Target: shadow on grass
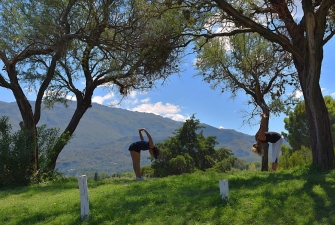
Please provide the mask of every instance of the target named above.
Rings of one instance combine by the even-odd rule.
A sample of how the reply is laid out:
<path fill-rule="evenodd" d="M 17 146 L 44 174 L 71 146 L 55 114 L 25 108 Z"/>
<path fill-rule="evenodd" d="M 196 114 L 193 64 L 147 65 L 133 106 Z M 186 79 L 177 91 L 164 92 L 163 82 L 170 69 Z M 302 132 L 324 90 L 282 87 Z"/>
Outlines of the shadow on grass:
<path fill-rule="evenodd" d="M 43 213 L 45 212 L 41 212 L 39 213 L 35 213 L 26 217 L 23 218 L 17 221 L 17 224 L 37 224 L 35 223 L 45 224 L 49 223 L 52 224 L 56 224 L 53 222 L 53 218 L 57 218 L 58 216 L 62 216 L 62 213 L 54 213 L 51 215 Z M 66 224 L 70 225 L 73 224 L 73 225 L 82 223 L 82 221 L 79 214 L 76 212 L 68 212 L 72 215 L 74 215 L 77 213 L 78 216 L 71 216 L 71 221 L 67 220 Z"/>
<path fill-rule="evenodd" d="M 260 216 L 264 218 L 271 218 L 271 220 L 264 222 L 271 224 L 296 224 L 301 223 L 302 217 L 298 220 L 296 217 L 299 211 L 300 216 L 305 218 L 305 224 L 335 224 L 335 213 L 333 209 L 335 208 L 335 197 L 334 193 L 335 181 L 335 176 L 334 171 L 319 171 L 312 167 L 306 167 L 302 168 L 297 168 L 296 171 L 284 171 L 277 173 L 264 173 L 264 175 L 249 177 L 246 179 L 240 179 L 232 180 L 229 184 L 234 187 L 244 187 L 250 189 L 265 186 L 257 195 L 247 192 L 239 197 L 254 199 L 252 198 L 263 197 L 263 204 L 258 207 L 253 207 L 251 218 L 259 218 Z M 270 206 L 270 210 L 264 210 L 263 206 Z M 285 190 L 277 191 L 278 188 L 287 189 Z M 233 200 L 239 201 L 233 198 Z"/>
<path fill-rule="evenodd" d="M 209 219 L 211 224 L 222 224 L 223 213 L 229 213 L 229 217 L 236 220 L 243 210 L 247 214 L 242 220 L 251 224 L 263 223 L 268 224 L 297 224 L 305 218 L 296 218 L 297 214 L 304 214 L 305 207 L 309 207 L 313 215 L 306 218 L 307 225 L 315 222 L 325 224 L 335 224 L 334 215 L 335 198 L 334 191 L 335 179 L 327 179 L 331 174 L 327 172 L 321 172 L 308 169 L 295 171 L 272 173 L 257 173 L 253 176 L 240 177 L 228 176 L 231 196 L 229 201 L 222 200 L 219 194 L 218 180 L 227 178 L 227 175 L 218 175 L 213 179 L 207 179 L 201 176 L 187 175 L 176 176 L 162 180 L 156 179 L 139 182 L 133 181 L 119 181 L 116 185 L 124 185 L 124 189 L 116 196 L 111 193 L 95 198 L 92 204 L 92 216 L 89 224 L 101 224 L 109 220 L 109 224 L 133 224 L 137 223 L 152 224 L 186 224 L 205 223 Z M 284 190 L 286 183 L 293 186 L 289 192 L 282 190 L 278 192 L 274 191 L 280 184 Z M 317 185 L 324 193 L 321 197 L 314 189 Z M 299 200 L 297 204 L 289 202 Z M 304 204 L 305 198 L 310 202 Z M 294 187 L 295 180 L 298 186 Z M 246 201 L 248 205 L 243 205 Z"/>
<path fill-rule="evenodd" d="M 80 215 L 80 203 L 70 205 L 66 213 L 74 215 L 72 221 L 67 221 L 68 225 L 81 224 L 196 224 L 237 224 L 236 221 L 246 224 L 298 224 L 303 221 L 307 224 L 335 224 L 335 214 L 334 210 L 335 204 L 335 197 L 334 193 L 335 181 L 334 170 L 323 172 L 308 168 L 289 171 L 284 171 L 276 173 L 251 173 L 246 175 L 240 174 L 216 174 L 212 173 L 186 174 L 159 179 L 148 179 L 144 181 L 138 181 L 127 179 L 112 179 L 88 182 L 90 205 L 90 216 L 88 222 L 81 222 Z M 54 193 L 69 189 L 78 188 L 76 180 L 67 182 L 35 186 L 31 188 L 36 192 L 47 192 Z M 48 221 L 60 215 L 63 211 L 57 212 L 55 214 L 38 212 L 33 214 L 28 218 L 21 219 L 20 224 L 27 224 L 38 221 Z M 229 179 L 229 201 L 222 200 L 219 194 L 219 183 L 220 179 Z M 29 188 L 19 188 L 11 193 L 23 193 L 29 191 Z M 303 219 L 305 211 L 313 215 L 306 215 L 306 219 Z"/>
<path fill-rule="evenodd" d="M 38 184 L 37 185 L 25 186 L 12 187 L 4 188 L 0 190 L 0 197 L 6 197 L 9 195 L 16 195 L 25 194 L 30 195 L 34 193 L 42 192 L 49 193 L 58 193 L 61 191 L 65 190 L 78 188 L 78 184 L 75 180 L 71 180 L 65 179 L 66 180 L 62 180 L 44 183 Z"/>
<path fill-rule="evenodd" d="M 9 187 L 1 188 L 0 191 L 0 197 L 6 197 L 10 195 L 17 195 L 24 194 L 31 195 L 31 194 L 40 192 L 54 194 L 58 193 L 65 190 L 75 189 L 79 189 L 78 182 L 75 178 L 71 179 L 67 178 L 67 179 L 60 180 L 47 182 L 29 186 L 23 186 Z M 95 181 L 89 180 L 87 185 L 91 188 L 94 188 L 111 182 L 107 180 L 103 180 Z M 116 179 L 112 181 L 117 184 L 121 184 L 129 182 L 129 180 L 125 179 Z"/>

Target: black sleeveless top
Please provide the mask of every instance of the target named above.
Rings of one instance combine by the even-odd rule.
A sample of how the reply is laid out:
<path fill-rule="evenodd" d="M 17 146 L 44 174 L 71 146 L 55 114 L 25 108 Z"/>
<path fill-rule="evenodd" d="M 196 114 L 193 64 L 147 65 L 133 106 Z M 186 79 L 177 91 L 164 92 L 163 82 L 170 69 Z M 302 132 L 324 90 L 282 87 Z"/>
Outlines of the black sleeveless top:
<path fill-rule="evenodd" d="M 264 141 L 259 141 L 265 143 L 271 142 L 269 143 L 276 143 L 280 138 L 281 140 L 281 134 L 280 134 L 276 132 L 264 132 L 266 137 L 266 140 Z"/>

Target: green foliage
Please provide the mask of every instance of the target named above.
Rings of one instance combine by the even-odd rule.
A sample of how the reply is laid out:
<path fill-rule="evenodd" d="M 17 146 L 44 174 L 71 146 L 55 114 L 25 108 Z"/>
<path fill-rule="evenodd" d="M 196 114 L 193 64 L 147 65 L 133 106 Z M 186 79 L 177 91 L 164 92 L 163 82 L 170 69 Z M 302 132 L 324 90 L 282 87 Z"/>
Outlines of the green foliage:
<path fill-rule="evenodd" d="M 241 171 L 244 170 L 246 170 L 247 166 L 247 162 L 245 160 L 237 158 L 234 164 L 234 168 Z"/>
<path fill-rule="evenodd" d="M 129 178 L 133 178 L 134 177 L 134 173 L 132 172 L 126 172 L 122 174 L 122 177 Z"/>
<path fill-rule="evenodd" d="M 154 173 L 153 168 L 149 165 L 147 166 L 145 166 L 141 167 L 141 175 L 145 177 L 153 177 L 154 174 L 152 173 Z"/>
<path fill-rule="evenodd" d="M 148 90 L 155 86 L 155 81 L 163 81 L 169 76 L 180 71 L 179 66 L 184 49 L 190 42 L 188 38 L 181 34 L 185 27 L 182 13 L 176 10 L 167 10 L 165 4 L 143 0 L 133 1 L 93 1 L 89 0 L 79 1 L 48 0 L 42 1 L 6 0 L 0 2 L 0 47 L 1 51 L 0 66 L 5 69 L 0 74 L 0 86 L 13 92 L 21 111 L 22 119 L 27 128 L 31 130 L 31 140 L 35 148 L 37 142 L 35 132 L 41 113 L 42 103 L 47 107 L 53 107 L 55 102 L 67 103 L 67 95 L 75 96 L 78 103 L 78 109 L 74 110 L 62 135 L 60 135 L 53 149 L 46 153 L 47 157 L 43 156 L 40 174 L 55 170 L 57 158 L 73 134 L 86 110 L 92 106 L 92 99 L 95 89 L 104 85 L 109 86 L 111 91 L 118 90 L 122 98 L 134 90 Z M 23 91 L 24 87 L 29 87 L 29 92 L 37 93 L 35 113 L 32 108 Z M 75 87 L 81 83 L 85 83 L 85 87 Z M 36 147 L 34 154 L 39 155 Z M 40 166 L 34 165 L 36 169 Z"/>
<path fill-rule="evenodd" d="M 289 147 L 291 146 L 285 145 L 283 144 L 281 149 L 282 153 L 280 156 L 280 161 L 279 168 L 277 169 L 281 169 L 281 168 L 285 169 L 290 168 L 289 158 L 292 154 L 293 153 L 292 148 Z"/>
<path fill-rule="evenodd" d="M 197 69 L 201 71 L 200 76 L 202 76 L 204 81 L 210 84 L 212 89 L 219 89 L 223 92 L 229 91 L 233 98 L 241 91 L 246 93 L 249 98 L 248 105 L 253 105 L 256 110 L 259 106 L 263 111 L 265 110 L 277 115 L 285 110 L 285 104 L 293 99 L 286 99 L 284 93 L 287 86 L 299 87 L 294 77 L 294 71 L 292 68 L 292 62 L 287 52 L 283 51 L 279 51 L 279 46 L 266 40 L 265 38 L 256 33 L 242 33 L 233 36 L 225 37 L 218 36 L 210 39 L 206 38 L 200 39 L 197 43 L 199 47 L 198 56 L 199 58 L 196 65 Z"/>
<path fill-rule="evenodd" d="M 289 143 L 293 150 L 294 151 L 301 150 L 304 146 L 311 149 L 311 141 L 310 137 L 308 121 L 305 119 L 307 118 L 305 108 L 305 103 L 306 102 L 302 101 L 295 106 L 294 110 L 289 112 L 288 117 L 284 118 L 285 128 L 289 133 L 282 133 L 285 138 Z M 335 142 L 335 100 L 330 96 L 325 96 L 324 99 L 328 111 L 331 129 L 332 135 L 333 145 Z"/>
<path fill-rule="evenodd" d="M 230 171 L 234 166 L 235 162 L 236 162 L 236 158 L 234 157 L 230 157 L 228 158 L 216 163 L 213 168 L 214 171 L 217 172 L 222 172 L 222 173 Z"/>
<path fill-rule="evenodd" d="M 47 128 L 46 125 L 41 125 L 43 126 L 37 127 L 37 140 L 39 151 L 39 174 L 41 175 L 43 174 L 47 176 L 52 175 L 53 171 L 54 170 L 49 170 L 50 157 L 54 154 L 54 148 L 60 138 L 60 129 L 58 128 Z"/>
<path fill-rule="evenodd" d="M 249 171 L 258 171 L 260 170 L 262 166 L 261 162 L 253 162 L 251 163 L 250 163 L 246 165 L 246 169 Z"/>
<path fill-rule="evenodd" d="M 168 167 L 170 171 L 169 172 L 170 174 L 168 175 L 179 175 L 185 173 L 192 173 L 195 171 L 194 162 L 193 158 L 187 153 L 183 154 L 185 155 L 178 155 L 175 157 L 169 160 L 169 162 Z"/>
<path fill-rule="evenodd" d="M 159 158 L 153 162 L 152 167 L 154 170 L 154 176 L 161 177 L 172 175 L 179 175 L 185 173 L 192 173 L 198 170 L 204 171 L 213 167 L 215 171 L 225 172 L 230 170 L 234 165 L 236 158 L 232 156 L 233 154 L 231 150 L 222 148 L 215 150 L 216 141 L 216 137 L 212 136 L 204 137 L 203 130 L 196 132 L 201 128 L 199 120 L 195 119 L 194 114 L 192 117 L 185 122 L 182 127 L 174 132 L 175 136 L 171 137 L 162 143 L 157 143 L 161 151 Z"/>
<path fill-rule="evenodd" d="M 47 128 L 45 124 L 37 128 L 37 136 L 39 152 L 38 158 L 39 162 L 39 170 L 34 175 L 32 172 L 32 166 L 28 158 L 31 156 L 32 148 L 27 140 L 29 130 L 22 129 L 12 134 L 11 132 L 11 126 L 8 122 L 9 118 L 3 116 L 0 120 L 0 130 L 1 134 L 0 139 L 0 160 L 1 164 L 0 173 L 1 179 L 0 186 L 13 185 L 26 185 L 32 182 L 39 182 L 57 178 L 61 175 L 57 171 L 49 170 L 48 163 L 53 153 L 53 149 L 59 137 L 59 128 Z"/>
<path fill-rule="evenodd" d="M 12 133 L 11 134 L 12 126 L 8 123 L 9 117 L 1 117 L 0 120 L 0 187 L 4 186 L 21 185 L 28 185 L 32 176 L 32 166 L 30 162 L 30 157 L 32 153 L 33 149 L 29 144 L 30 143 L 27 139 L 28 134 L 26 130 L 22 130 Z"/>
<path fill-rule="evenodd" d="M 112 174 L 111 178 L 112 177 L 116 177 L 120 178 L 122 175 L 123 174 L 119 171 L 115 172 L 117 173 Z"/>
<path fill-rule="evenodd" d="M 312 154 L 311 149 L 308 148 L 304 146 L 302 146 L 300 150 L 297 150 L 293 151 L 293 149 L 285 145 L 283 145 L 282 152 L 283 152 L 281 156 L 280 157 L 280 161 L 278 169 L 280 170 L 283 169 L 290 169 L 299 166 L 308 165 L 312 163 Z"/>

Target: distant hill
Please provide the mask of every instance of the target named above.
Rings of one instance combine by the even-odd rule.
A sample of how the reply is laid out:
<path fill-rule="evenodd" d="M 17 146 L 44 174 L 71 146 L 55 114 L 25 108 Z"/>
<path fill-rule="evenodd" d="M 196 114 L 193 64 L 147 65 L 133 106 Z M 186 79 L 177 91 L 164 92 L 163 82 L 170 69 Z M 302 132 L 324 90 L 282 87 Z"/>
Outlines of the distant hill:
<path fill-rule="evenodd" d="M 154 114 L 148 113 L 135 112 L 118 108 L 105 106 L 97 104 L 93 104 L 91 108 L 86 112 L 78 126 L 70 143 L 64 148 L 57 161 L 57 169 L 65 174 L 76 175 L 89 172 L 107 172 L 112 174 L 118 171 L 124 172 L 132 170 L 131 158 L 127 149 L 130 143 L 139 140 L 138 132 L 138 128 L 146 128 L 150 133 L 156 142 L 162 142 L 172 136 L 174 131 L 181 127 L 183 123 L 162 117 Z M 219 129 L 205 124 L 201 124 L 206 127 L 202 129 L 205 136 L 216 136 L 218 144 L 216 148 L 223 147 L 232 150 L 235 156 L 249 162 L 256 161 L 260 161 L 259 157 L 250 151 L 251 146 L 254 141 L 254 137 L 250 135 L 245 134 L 229 129 Z M 51 109 L 43 109 L 39 126 L 45 124 L 49 127 L 60 127 L 62 132 L 64 130 L 71 118 L 76 106 L 76 102 L 70 102 L 66 109 L 63 105 L 56 105 Z M 0 101 L 0 116 L 8 116 L 14 130 L 18 130 L 21 117 L 16 102 L 8 103 Z M 147 150 L 142 155 L 141 166 L 150 164 Z"/>

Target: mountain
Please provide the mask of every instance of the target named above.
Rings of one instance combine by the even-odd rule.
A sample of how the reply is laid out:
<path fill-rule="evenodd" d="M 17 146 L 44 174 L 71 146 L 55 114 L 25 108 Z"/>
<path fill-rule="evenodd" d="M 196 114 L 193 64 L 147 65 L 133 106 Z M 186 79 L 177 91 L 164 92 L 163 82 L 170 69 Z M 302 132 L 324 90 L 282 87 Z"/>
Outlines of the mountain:
<path fill-rule="evenodd" d="M 70 143 L 63 149 L 57 161 L 57 169 L 64 174 L 75 175 L 90 172 L 105 172 L 112 174 L 118 171 L 124 172 L 128 171 L 132 171 L 132 164 L 128 149 L 129 144 L 139 139 L 138 128 L 145 128 L 149 131 L 155 142 L 162 142 L 172 136 L 174 131 L 181 127 L 184 123 L 161 117 L 155 114 L 147 113 L 135 112 L 123 109 L 96 104 L 92 104 L 92 108 L 88 109 L 79 124 Z M 249 162 L 256 161 L 260 161 L 259 157 L 250 151 L 254 138 L 253 136 L 245 134 L 229 129 L 219 129 L 205 124 L 201 124 L 206 127 L 202 129 L 205 136 L 216 136 L 219 143 L 216 148 L 224 147 L 232 150 L 235 156 Z M 69 122 L 76 107 L 76 102 L 70 102 L 68 107 L 58 104 L 51 109 L 43 109 L 38 126 L 45 124 L 49 127 L 58 127 L 63 131 Z M 8 103 L 0 101 L 0 116 L 8 116 L 14 131 L 19 129 L 19 124 L 21 117 L 16 102 Z M 141 152 L 141 166 L 150 164 L 149 155 L 148 151 Z M 33 108 L 35 102 L 31 102 Z"/>

